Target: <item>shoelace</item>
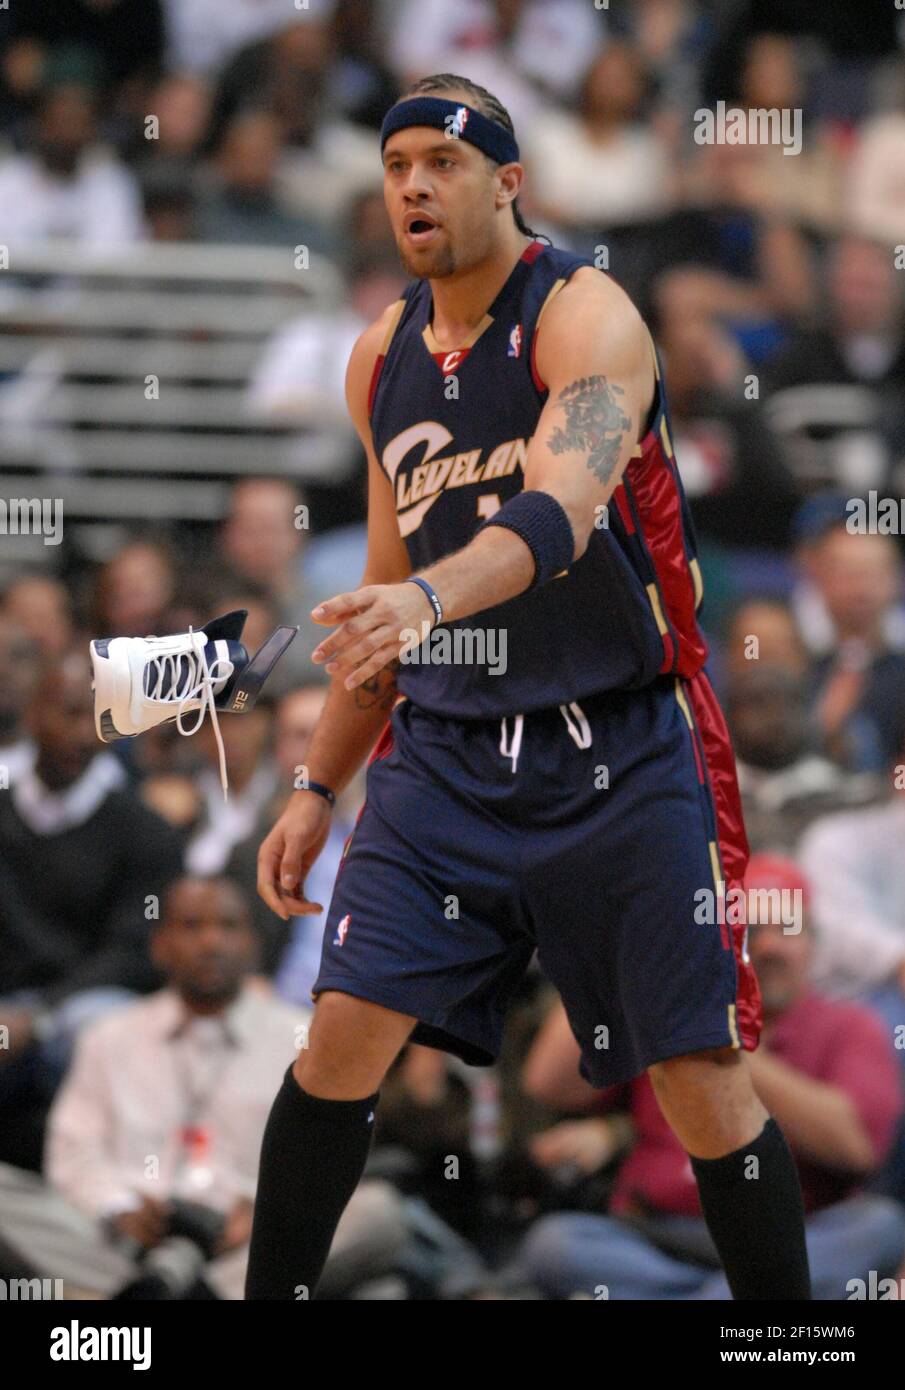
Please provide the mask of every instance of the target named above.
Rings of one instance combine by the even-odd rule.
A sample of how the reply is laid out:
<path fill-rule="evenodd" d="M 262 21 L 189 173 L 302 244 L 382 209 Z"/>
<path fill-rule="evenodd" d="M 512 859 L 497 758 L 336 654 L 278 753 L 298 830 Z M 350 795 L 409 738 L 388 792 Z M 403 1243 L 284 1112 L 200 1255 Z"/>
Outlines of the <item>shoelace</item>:
<path fill-rule="evenodd" d="M 147 666 L 152 667 L 157 677 L 156 684 L 150 685 L 145 690 L 146 698 L 168 702 L 179 700 L 175 721 L 178 732 L 184 736 L 191 736 L 199 730 L 206 712 L 210 711 L 218 752 L 220 779 L 225 802 L 227 798 L 228 784 L 225 751 L 218 722 L 213 685 L 218 681 L 227 679 L 233 674 L 234 666 L 227 658 L 217 658 L 209 667 L 202 652 L 170 652 L 149 658 Z M 187 702 L 201 698 L 195 726 L 184 728 L 182 721 Z M 182 669 L 181 662 L 187 663 L 187 669 Z M 193 629 L 189 626 L 189 635 L 194 636 Z"/>

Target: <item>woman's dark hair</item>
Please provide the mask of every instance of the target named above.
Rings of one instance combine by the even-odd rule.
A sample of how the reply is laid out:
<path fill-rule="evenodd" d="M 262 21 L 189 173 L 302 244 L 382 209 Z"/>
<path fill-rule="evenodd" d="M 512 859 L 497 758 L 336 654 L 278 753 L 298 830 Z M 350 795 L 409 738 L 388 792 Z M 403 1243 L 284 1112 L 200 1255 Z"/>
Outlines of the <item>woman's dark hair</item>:
<path fill-rule="evenodd" d="M 483 115 L 504 127 L 514 137 L 514 126 L 510 114 L 496 96 L 485 88 L 470 80 L 451 73 L 430 75 L 414 83 L 400 100 L 413 97 L 458 90 L 465 91 L 471 99 L 471 104 Z M 535 238 L 539 237 L 524 221 L 516 197 L 511 206 L 516 227 L 522 234 Z"/>

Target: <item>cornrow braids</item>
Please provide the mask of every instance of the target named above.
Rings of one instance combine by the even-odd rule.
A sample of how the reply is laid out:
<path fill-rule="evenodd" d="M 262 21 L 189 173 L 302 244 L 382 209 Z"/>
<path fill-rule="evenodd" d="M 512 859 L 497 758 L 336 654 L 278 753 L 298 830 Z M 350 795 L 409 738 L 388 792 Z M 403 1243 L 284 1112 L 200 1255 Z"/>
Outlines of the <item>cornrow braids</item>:
<path fill-rule="evenodd" d="M 411 86 L 400 100 L 410 97 L 460 90 L 465 91 L 470 96 L 472 105 L 483 115 L 496 122 L 514 136 L 514 125 L 509 112 L 495 95 L 479 84 L 452 73 L 443 73 L 429 76 L 419 80 Z M 524 235 L 549 242 L 549 238 L 533 231 L 524 221 L 516 197 L 511 206 L 516 227 Z"/>

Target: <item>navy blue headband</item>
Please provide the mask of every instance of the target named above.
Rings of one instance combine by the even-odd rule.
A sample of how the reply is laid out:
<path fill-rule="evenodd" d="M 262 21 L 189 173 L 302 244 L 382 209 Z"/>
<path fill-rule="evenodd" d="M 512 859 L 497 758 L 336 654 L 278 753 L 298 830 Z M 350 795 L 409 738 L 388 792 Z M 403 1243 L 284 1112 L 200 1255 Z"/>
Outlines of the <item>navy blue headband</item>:
<path fill-rule="evenodd" d="M 444 131 L 450 139 L 460 138 L 472 144 L 497 163 L 504 164 L 519 161 L 519 147 L 514 137 L 505 128 L 470 106 L 449 99 L 419 96 L 405 100 L 391 108 L 384 120 L 381 130 L 381 151 L 391 135 L 402 129 L 417 126 L 430 126 Z"/>

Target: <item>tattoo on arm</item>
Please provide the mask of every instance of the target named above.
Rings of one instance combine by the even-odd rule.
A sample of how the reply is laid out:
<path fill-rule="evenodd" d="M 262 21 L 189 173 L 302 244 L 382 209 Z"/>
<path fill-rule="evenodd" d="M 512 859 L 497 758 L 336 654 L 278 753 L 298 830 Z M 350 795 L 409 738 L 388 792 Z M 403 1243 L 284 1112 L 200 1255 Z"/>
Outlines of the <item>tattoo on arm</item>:
<path fill-rule="evenodd" d="M 396 677 L 401 662 L 396 658 L 380 671 L 354 689 L 355 705 L 360 709 L 371 709 L 376 706 L 385 709 L 391 708 L 398 695 Z"/>
<path fill-rule="evenodd" d="M 587 455 L 587 466 L 602 483 L 608 482 L 618 464 L 625 433 L 631 426 L 631 420 L 626 416 L 617 398 L 626 394 L 619 386 L 609 384 L 604 375 L 595 375 L 573 381 L 560 392 L 558 397 L 565 414 L 565 426 L 554 426 L 548 445 L 554 454 L 576 451 Z"/>

